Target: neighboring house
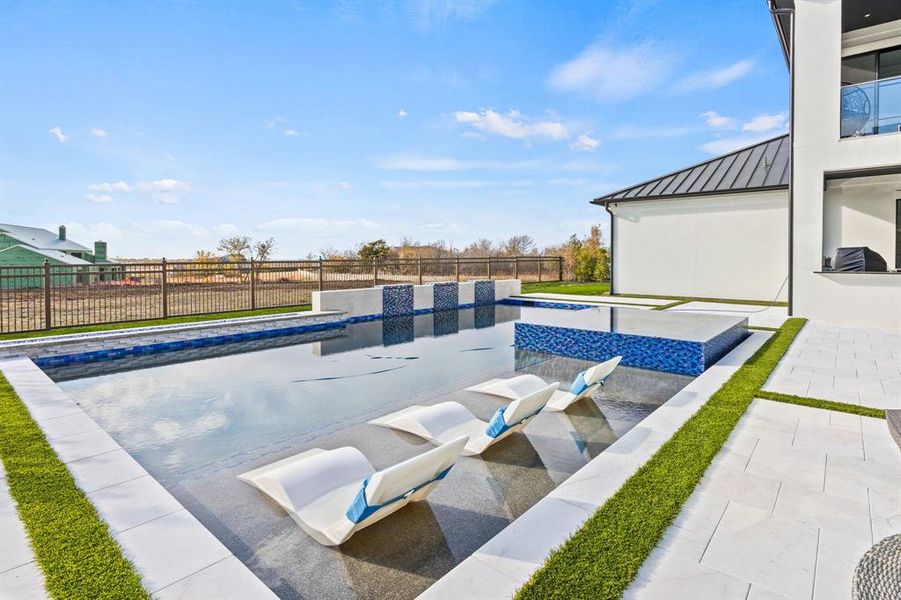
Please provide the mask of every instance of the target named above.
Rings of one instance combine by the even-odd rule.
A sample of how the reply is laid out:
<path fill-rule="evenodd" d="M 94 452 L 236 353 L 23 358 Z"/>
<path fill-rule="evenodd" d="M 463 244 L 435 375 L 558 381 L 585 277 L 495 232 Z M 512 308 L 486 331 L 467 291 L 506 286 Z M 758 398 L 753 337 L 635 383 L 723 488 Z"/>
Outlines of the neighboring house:
<path fill-rule="evenodd" d="M 790 133 L 677 172 L 594 199 L 612 214 L 613 292 L 788 301 L 791 314 L 828 321 L 901 329 L 901 2 L 885 0 L 772 0 L 769 4 L 792 80 Z M 825 265 L 834 260 L 837 248 L 867 246 L 886 259 L 888 272 L 833 272 Z"/>
<path fill-rule="evenodd" d="M 0 267 L 32 267 L 33 271 L 20 269 L 16 270 L 6 269 L 1 275 L 3 289 L 41 287 L 43 274 L 37 270 L 46 263 L 53 267 L 77 267 L 73 268 L 54 268 L 51 273 L 55 285 L 117 279 L 121 269 L 116 262 L 108 258 L 106 241 L 95 241 L 93 250 L 67 239 L 65 226 L 61 225 L 57 235 L 44 229 L 0 223 Z"/>

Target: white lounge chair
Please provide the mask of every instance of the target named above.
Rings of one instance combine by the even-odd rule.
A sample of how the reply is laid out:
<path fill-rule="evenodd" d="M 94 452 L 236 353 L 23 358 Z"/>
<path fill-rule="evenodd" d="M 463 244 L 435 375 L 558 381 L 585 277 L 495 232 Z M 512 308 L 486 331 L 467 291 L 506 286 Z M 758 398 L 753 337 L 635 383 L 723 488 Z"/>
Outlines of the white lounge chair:
<path fill-rule="evenodd" d="M 412 502 L 423 500 L 449 471 L 467 442 L 467 436 L 458 436 L 437 448 L 377 472 L 361 452 L 354 447 L 344 447 L 333 450 L 314 449 L 239 475 L 239 479 L 255 487 L 275 500 L 305 532 L 322 544 L 331 546 L 343 543 L 357 531 L 380 520 Z"/>
<path fill-rule="evenodd" d="M 489 423 L 479 419 L 458 402 L 449 401 L 430 406 L 413 406 L 372 421 L 369 423 L 415 434 L 434 444 L 441 444 L 460 435 L 466 435 L 469 439 L 461 454 L 465 456 L 479 455 L 490 446 L 524 427 L 528 421 L 539 413 L 551 397 L 556 387 L 556 383 L 544 387 L 499 409 Z"/>
<path fill-rule="evenodd" d="M 578 400 L 590 396 L 597 388 L 601 386 L 620 363 L 622 356 L 618 356 L 580 372 L 575 379 L 569 390 L 555 389 L 552 397 L 545 408 L 548 412 L 555 412 L 562 411 Z M 493 379 L 469 388 L 467 390 L 501 397 L 513 400 L 521 398 L 547 385 L 543 379 L 530 373 L 507 379 Z"/>

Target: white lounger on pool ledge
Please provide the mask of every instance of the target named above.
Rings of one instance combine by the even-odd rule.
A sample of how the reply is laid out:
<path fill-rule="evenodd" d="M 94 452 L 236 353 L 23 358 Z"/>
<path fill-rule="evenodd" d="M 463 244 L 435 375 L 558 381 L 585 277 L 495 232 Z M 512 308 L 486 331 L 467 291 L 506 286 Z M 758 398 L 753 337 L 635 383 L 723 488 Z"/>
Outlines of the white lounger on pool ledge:
<path fill-rule="evenodd" d="M 551 412 L 563 411 L 573 403 L 593 393 L 599 386 L 603 385 L 606 379 L 615 370 L 623 356 L 617 356 L 579 373 L 568 391 L 556 389 L 544 410 Z M 548 385 L 543 379 L 530 373 L 507 379 L 495 379 L 467 388 L 467 390 L 516 400 Z"/>
<path fill-rule="evenodd" d="M 432 450 L 377 472 L 357 448 L 344 447 L 333 450 L 314 449 L 248 472 L 237 477 L 273 498 L 297 523 L 305 532 L 324 545 L 338 545 L 350 538 L 355 532 L 376 522 L 412 502 L 423 500 L 449 471 L 467 442 L 467 436 L 459 436 Z"/>
<path fill-rule="evenodd" d="M 551 384 L 509 404 L 499 409 L 489 423 L 476 418 L 468 409 L 453 400 L 430 406 L 413 406 L 372 421 L 369 423 L 415 434 L 435 444 L 441 444 L 460 435 L 466 435 L 469 439 L 461 455 L 468 456 L 481 454 L 485 449 L 516 431 L 521 430 L 527 422 L 542 410 L 556 389 L 556 384 Z"/>

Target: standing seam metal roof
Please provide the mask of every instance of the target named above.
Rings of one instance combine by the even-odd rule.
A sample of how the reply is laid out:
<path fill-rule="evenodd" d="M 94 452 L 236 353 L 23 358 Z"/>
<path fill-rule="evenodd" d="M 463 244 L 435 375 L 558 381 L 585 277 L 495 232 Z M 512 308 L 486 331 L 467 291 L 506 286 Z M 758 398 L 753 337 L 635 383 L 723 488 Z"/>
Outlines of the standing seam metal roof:
<path fill-rule="evenodd" d="M 770 189 L 788 188 L 789 179 L 789 160 L 790 148 L 786 134 L 732 152 L 669 174 L 595 198 L 592 203 L 603 204 L 618 200 L 629 201 L 633 200 L 665 198 L 706 194 L 730 193 Z"/>

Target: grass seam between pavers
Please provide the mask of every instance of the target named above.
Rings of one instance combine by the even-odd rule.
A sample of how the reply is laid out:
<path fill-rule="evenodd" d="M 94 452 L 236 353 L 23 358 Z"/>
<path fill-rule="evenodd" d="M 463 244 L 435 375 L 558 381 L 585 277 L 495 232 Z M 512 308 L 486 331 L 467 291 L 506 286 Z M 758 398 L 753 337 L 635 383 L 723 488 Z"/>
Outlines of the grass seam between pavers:
<path fill-rule="evenodd" d="M 885 419 L 885 410 L 863 406 L 816 398 L 798 396 L 767 391 L 759 391 L 756 397 L 768 400 L 840 412 L 876 418 Z"/>
<path fill-rule="evenodd" d="M 647 462 L 642 465 L 569 539 L 551 553 L 547 560 L 516 593 L 517 599 L 572 598 L 596 598 L 612 600 L 622 596 L 702 478 L 707 468 L 722 447 L 748 407 L 805 323 L 804 319 L 789 319 L 672 435 Z"/>
<path fill-rule="evenodd" d="M 48 443 L 45 436 L 7 379 L 0 373 L 0 455 L 6 471 L 6 482 L 28 536 L 36 561 L 43 571 L 47 593 L 53 598 L 87 600 L 106 598 L 117 599 L 149 598 L 133 565 L 124 555 L 89 499 L 76 484 L 68 469 Z"/>

